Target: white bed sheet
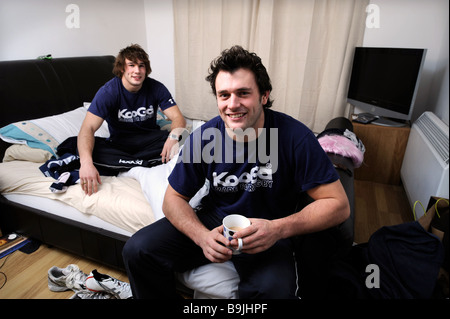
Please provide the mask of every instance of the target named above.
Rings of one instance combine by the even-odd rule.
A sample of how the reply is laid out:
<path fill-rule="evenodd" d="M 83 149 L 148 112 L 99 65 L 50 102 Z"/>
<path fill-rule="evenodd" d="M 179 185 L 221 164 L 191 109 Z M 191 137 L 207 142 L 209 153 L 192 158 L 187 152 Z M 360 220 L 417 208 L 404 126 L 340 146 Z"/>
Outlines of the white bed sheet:
<path fill-rule="evenodd" d="M 62 193 L 52 193 L 49 188 L 55 180 L 50 177 L 45 177 L 39 168 L 43 163 L 37 163 L 16 160 L 10 162 L 0 163 L 0 193 L 4 194 L 14 194 L 31 195 L 58 201 L 71 206 L 87 216 L 92 215 L 106 222 L 133 233 L 142 228 L 154 222 L 155 218 L 150 205 L 146 199 L 143 193 L 139 182 L 132 178 L 126 177 L 102 176 L 102 186 L 101 184 L 98 192 L 90 196 L 86 195 L 78 184 L 69 186 L 66 192 Z"/>
<path fill-rule="evenodd" d="M 44 211 L 50 214 L 58 216 L 99 228 L 119 234 L 131 237 L 132 233 L 126 230 L 111 224 L 93 215 L 84 214 L 73 207 L 68 205 L 63 202 L 37 196 L 20 194 L 3 194 L 5 198 L 13 202 Z"/>

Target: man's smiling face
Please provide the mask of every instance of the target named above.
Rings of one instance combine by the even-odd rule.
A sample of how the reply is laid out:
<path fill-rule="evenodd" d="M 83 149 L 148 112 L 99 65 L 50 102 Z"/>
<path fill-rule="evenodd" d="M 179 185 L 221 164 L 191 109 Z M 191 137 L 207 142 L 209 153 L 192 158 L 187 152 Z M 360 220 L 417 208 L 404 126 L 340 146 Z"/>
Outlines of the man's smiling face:
<path fill-rule="evenodd" d="M 128 91 L 133 92 L 137 92 L 141 88 L 144 81 L 146 77 L 146 68 L 144 62 L 139 60 L 135 62 L 125 59 L 125 64 L 124 71 L 122 77 L 122 82 L 124 86 Z"/>
<path fill-rule="evenodd" d="M 263 127 L 264 123 L 264 117 L 263 106 L 267 101 L 269 92 L 261 96 L 253 74 L 250 70 L 241 68 L 233 72 L 220 71 L 217 76 L 215 84 L 216 90 L 216 95 L 219 113 L 227 128 L 234 130 L 239 129 L 245 130 L 249 128 L 257 129 Z"/>

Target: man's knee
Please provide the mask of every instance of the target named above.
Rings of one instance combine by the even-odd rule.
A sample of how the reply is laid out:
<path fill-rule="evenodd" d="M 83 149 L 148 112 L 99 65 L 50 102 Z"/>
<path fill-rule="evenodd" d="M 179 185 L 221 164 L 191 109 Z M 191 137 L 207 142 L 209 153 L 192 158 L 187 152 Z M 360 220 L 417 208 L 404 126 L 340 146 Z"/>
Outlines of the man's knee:
<path fill-rule="evenodd" d="M 152 234 L 152 232 L 147 232 L 146 227 L 137 232 L 132 236 L 128 239 L 123 248 L 122 253 L 123 258 L 126 265 L 130 261 L 136 262 L 141 260 L 145 256 L 151 255 L 153 250 L 156 246 L 155 241 L 150 238 Z"/>
<path fill-rule="evenodd" d="M 296 282 L 288 278 L 289 276 L 285 278 L 274 278 L 270 280 L 266 280 L 262 281 L 257 285 L 241 282 L 239 288 L 239 297 L 243 299 L 289 299 L 296 298 Z"/>
<path fill-rule="evenodd" d="M 248 298 L 285 299 L 296 298 L 298 287 L 297 264 L 293 252 L 292 242 L 289 239 L 280 241 L 270 249 L 264 252 L 253 255 L 249 255 L 244 259 L 237 261 L 236 268 L 241 276 L 241 282 L 239 288 L 239 294 L 240 298 Z"/>
<path fill-rule="evenodd" d="M 131 260 L 135 260 L 140 254 L 141 246 L 136 244 L 136 243 L 132 236 L 130 239 L 128 239 L 123 248 L 122 252 L 122 256 L 124 260 L 125 264 L 127 264 L 127 262 Z"/>

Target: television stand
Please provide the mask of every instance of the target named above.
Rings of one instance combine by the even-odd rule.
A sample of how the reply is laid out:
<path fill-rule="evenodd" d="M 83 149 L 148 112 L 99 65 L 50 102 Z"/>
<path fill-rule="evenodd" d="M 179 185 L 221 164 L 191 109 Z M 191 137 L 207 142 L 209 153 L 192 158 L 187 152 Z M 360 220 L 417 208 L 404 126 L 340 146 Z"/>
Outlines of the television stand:
<path fill-rule="evenodd" d="M 385 117 L 380 116 L 369 113 L 358 113 L 360 114 L 353 115 L 353 121 L 358 122 L 364 124 L 369 124 L 369 123 L 381 126 L 398 127 L 404 127 L 409 125 L 410 124 L 406 121 L 390 119 Z"/>
<path fill-rule="evenodd" d="M 356 180 L 361 180 L 384 184 L 397 185 L 401 185 L 401 178 L 400 173 L 410 131 L 409 124 L 402 127 L 391 127 L 368 124 L 353 122 L 353 128 L 356 135 L 364 144 L 366 150 L 364 154 L 364 160 L 362 165 L 358 168 L 354 170 Z"/>
<path fill-rule="evenodd" d="M 370 123 L 381 126 L 396 127 L 404 127 L 408 125 L 406 121 L 400 121 L 392 120 L 388 118 L 384 117 L 379 117 Z"/>

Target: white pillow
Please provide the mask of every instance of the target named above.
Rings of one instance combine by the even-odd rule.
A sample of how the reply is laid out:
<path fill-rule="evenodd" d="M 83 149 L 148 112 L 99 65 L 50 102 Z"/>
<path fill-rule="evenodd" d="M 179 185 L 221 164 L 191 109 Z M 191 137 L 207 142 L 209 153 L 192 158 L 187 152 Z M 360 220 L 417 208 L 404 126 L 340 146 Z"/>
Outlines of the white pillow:
<path fill-rule="evenodd" d="M 35 162 L 36 163 L 44 163 L 49 160 L 53 155 L 49 152 L 41 149 L 28 147 L 27 145 L 23 144 L 16 144 L 9 146 L 6 150 L 4 155 L 3 162 L 7 162 L 15 160 Z"/>
<path fill-rule="evenodd" d="M 33 148 L 37 148 L 49 151 L 52 155 L 56 156 L 56 149 L 58 145 L 69 137 L 78 135 L 82 123 L 85 117 L 87 111 L 86 107 L 80 107 L 74 110 L 57 115 L 36 119 L 18 122 L 10 124 L 0 129 L 0 138 L 9 143 L 14 144 L 26 144 Z M 96 136 L 105 137 L 109 137 L 109 130 L 105 121 L 101 128 L 96 132 Z"/>

